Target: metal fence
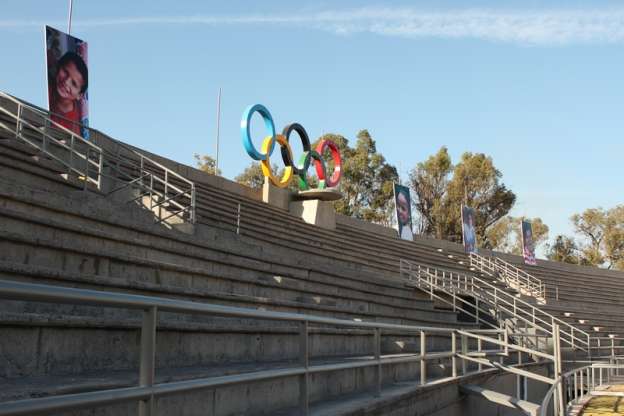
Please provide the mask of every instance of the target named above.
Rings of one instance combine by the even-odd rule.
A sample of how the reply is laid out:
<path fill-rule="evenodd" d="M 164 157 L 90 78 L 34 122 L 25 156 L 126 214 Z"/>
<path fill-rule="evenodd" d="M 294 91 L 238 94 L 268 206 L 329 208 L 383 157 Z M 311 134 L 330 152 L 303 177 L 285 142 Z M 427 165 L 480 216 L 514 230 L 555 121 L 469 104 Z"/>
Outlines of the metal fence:
<path fill-rule="evenodd" d="M 549 338 L 554 334 L 552 328 L 555 323 L 561 327 L 561 341 L 571 348 L 584 350 L 590 353 L 590 334 L 577 328 L 545 311 L 475 276 L 471 276 L 401 259 L 400 264 L 401 275 L 409 281 L 415 282 L 432 297 L 435 297 L 472 316 L 479 322 L 488 323 L 483 318 L 488 311 L 480 303 L 492 306 L 497 313 L 503 313 L 513 320 L 519 333 L 523 326 L 525 334 L 530 329 L 535 340 L 533 347 L 539 349 L 539 337 L 543 335 Z M 471 295 L 473 300 L 464 299 L 457 296 L 457 292 Z M 436 290 L 447 294 L 448 298 L 436 296 Z M 502 317 L 496 317 L 500 322 Z M 463 308 L 459 304 L 465 304 Z"/>
<path fill-rule="evenodd" d="M 66 121 L 88 130 L 90 139 L 86 140 L 53 120 L 49 112 L 0 91 L 0 129 L 4 130 L 16 139 L 31 146 L 66 169 L 66 173 L 82 182 L 85 190 L 93 189 L 108 195 L 114 194 L 125 189 L 131 189 L 133 193 L 129 200 L 135 202 L 154 213 L 156 222 L 187 222 L 192 224 L 196 223 L 196 193 L 195 184 L 167 167 L 133 148 L 109 137 L 98 131 L 66 119 Z M 56 114 L 54 118 L 64 118 Z M 107 187 L 103 184 L 107 178 Z"/>
<path fill-rule="evenodd" d="M 624 373 L 624 357 L 614 362 L 599 362 L 576 368 L 563 374 L 557 378 L 556 384 L 553 384 L 545 396 L 542 402 L 540 412 L 540 416 L 547 416 L 551 410 L 555 416 L 564 415 L 568 414 L 567 408 L 573 404 L 577 404 L 588 395 L 623 395 L 619 393 L 612 394 L 606 390 L 601 393 L 596 391 L 611 383 L 612 379 L 616 377 L 621 377 Z M 566 393 L 566 399 L 564 405 L 557 405 L 553 398 L 557 389 Z"/>
<path fill-rule="evenodd" d="M 143 310 L 140 349 L 139 382 L 137 386 L 0 403 L 0 416 L 30 415 L 45 412 L 56 412 L 135 401 L 139 403 L 139 415 L 146 416 L 152 414 L 158 397 L 241 383 L 297 376 L 300 381 L 299 406 L 302 414 L 307 414 L 309 407 L 309 378 L 310 374 L 367 367 L 375 368 L 375 392 L 379 396 L 382 386 L 382 366 L 399 363 L 420 362 L 420 385 L 428 384 L 427 365 L 428 360 L 450 359 L 451 363 L 451 377 L 458 377 L 458 361 L 461 361 L 461 374 L 467 374 L 467 361 L 478 362 L 480 371 L 483 366 L 498 366 L 482 360 L 490 354 L 501 358 L 510 357 L 510 350 L 540 356 L 551 360 L 553 356 L 511 344 L 507 331 L 498 329 L 465 331 L 454 329 L 366 322 L 320 317 L 300 314 L 266 311 L 155 297 L 0 280 L 0 299 L 73 304 Z M 299 361 L 297 366 L 240 374 L 155 384 L 155 364 L 158 312 L 168 312 L 294 322 L 298 325 Z M 371 330 L 375 354 L 367 359 L 328 364 L 311 365 L 309 347 L 310 325 L 324 325 Z M 418 354 L 402 354 L 398 356 L 381 356 L 381 337 L 391 331 L 414 335 L 420 339 L 420 350 Z M 451 351 L 427 352 L 427 337 L 431 335 L 451 337 Z M 510 366 L 506 370 L 531 377 L 532 373 Z M 470 350 L 471 341 L 478 346 Z M 497 347 L 487 350 L 487 345 Z"/>
<path fill-rule="evenodd" d="M 534 297 L 541 301 L 545 302 L 546 296 L 546 291 L 544 283 L 539 279 L 519 268 L 497 257 L 492 258 L 482 256 L 476 253 L 470 253 L 470 265 L 477 268 L 481 271 L 485 272 L 491 275 L 496 273 L 512 287 L 524 294 Z"/>

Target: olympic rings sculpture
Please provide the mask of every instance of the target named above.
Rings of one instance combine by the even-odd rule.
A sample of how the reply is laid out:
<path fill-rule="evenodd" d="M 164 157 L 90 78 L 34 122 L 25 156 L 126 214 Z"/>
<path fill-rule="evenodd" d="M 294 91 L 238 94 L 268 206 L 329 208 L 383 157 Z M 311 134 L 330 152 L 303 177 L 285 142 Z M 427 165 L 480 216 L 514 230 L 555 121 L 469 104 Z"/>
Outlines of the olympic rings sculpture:
<path fill-rule="evenodd" d="M 330 140 L 322 139 L 313 151 L 307 132 L 303 126 L 297 123 L 291 123 L 284 128 L 281 134 L 276 134 L 274 121 L 268 109 L 259 103 L 246 108 L 241 118 L 241 134 L 244 147 L 250 157 L 255 160 L 260 161 L 263 174 L 275 186 L 281 188 L 287 187 L 296 175 L 298 179 L 298 186 L 301 191 L 310 189 L 307 173 L 313 162 L 319 183 L 318 190 L 337 186 L 341 178 L 342 162 L 340 153 L 336 144 Z M 251 139 L 250 128 L 251 118 L 256 111 L 262 116 L 267 134 L 262 143 L 260 152 L 256 149 Z M 270 159 L 276 143 L 280 146 L 281 157 L 285 166 L 284 172 L 281 178 L 276 177 L 272 171 Z M 289 141 L 290 136 L 292 132 L 296 132 L 300 137 L 304 151 L 296 164 Z M 325 162 L 322 156 L 326 149 L 330 151 L 334 164 L 333 173 L 328 177 Z"/>

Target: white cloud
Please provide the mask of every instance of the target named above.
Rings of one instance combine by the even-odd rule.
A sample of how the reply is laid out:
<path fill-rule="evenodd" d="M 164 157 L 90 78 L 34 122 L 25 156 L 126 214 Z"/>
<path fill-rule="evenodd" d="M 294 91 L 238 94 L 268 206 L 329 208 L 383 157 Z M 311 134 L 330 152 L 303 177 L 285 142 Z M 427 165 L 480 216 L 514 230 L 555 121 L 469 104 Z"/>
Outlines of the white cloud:
<path fill-rule="evenodd" d="M 166 17 L 137 17 L 102 19 L 74 19 L 74 27 L 130 26 L 143 25 L 171 25 L 194 24 L 215 26 L 232 25 L 253 25 L 268 24 L 301 27 L 332 32 L 339 35 L 365 33 L 407 38 L 474 39 L 536 45 L 559 45 L 585 43 L 624 43 L 624 9 L 517 11 L 471 10 L 424 11 L 412 8 L 376 8 L 372 7 L 339 11 L 335 10 L 294 14 L 267 14 L 231 16 L 205 15 Z M 42 26 L 44 22 L 20 20 L 0 20 L 0 28 L 17 28 Z"/>

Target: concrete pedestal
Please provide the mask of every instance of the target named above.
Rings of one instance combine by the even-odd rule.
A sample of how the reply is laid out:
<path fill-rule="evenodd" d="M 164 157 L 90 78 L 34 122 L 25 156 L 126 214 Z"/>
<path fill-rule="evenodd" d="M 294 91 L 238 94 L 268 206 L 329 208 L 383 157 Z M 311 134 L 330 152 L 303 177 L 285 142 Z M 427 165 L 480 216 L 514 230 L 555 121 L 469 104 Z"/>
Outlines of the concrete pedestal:
<path fill-rule="evenodd" d="M 289 204 L 291 200 L 291 194 L 288 188 L 284 189 L 274 186 L 267 180 L 264 181 L 262 192 L 262 200 L 266 203 L 276 207 L 281 208 L 285 210 L 289 210 Z"/>
<path fill-rule="evenodd" d="M 289 210 L 291 214 L 301 218 L 307 223 L 331 230 L 335 230 L 336 226 L 336 216 L 334 208 L 331 202 L 316 199 L 314 200 L 309 200 L 295 201 L 291 202 Z"/>

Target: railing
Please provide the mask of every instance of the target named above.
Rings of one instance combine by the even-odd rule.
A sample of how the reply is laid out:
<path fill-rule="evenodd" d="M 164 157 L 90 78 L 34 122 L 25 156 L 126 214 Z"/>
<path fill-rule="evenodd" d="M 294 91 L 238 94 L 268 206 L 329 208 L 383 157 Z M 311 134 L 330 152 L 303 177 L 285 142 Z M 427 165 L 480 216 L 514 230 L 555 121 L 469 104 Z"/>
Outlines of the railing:
<path fill-rule="evenodd" d="M 100 191 L 102 187 L 102 175 L 104 160 L 104 153 L 101 148 L 51 120 L 48 115 L 0 91 L 0 113 L 6 116 L 14 122 L 14 127 L 0 120 L 0 128 L 7 131 L 17 138 L 38 149 L 50 158 L 63 166 L 69 175 L 73 175 L 82 180 L 85 188 L 90 184 Z"/>
<path fill-rule="evenodd" d="M 163 298 L 0 280 L 0 299 L 75 304 L 139 310 L 143 311 L 139 360 L 139 382 L 137 386 L 0 403 L 0 416 L 29 415 L 44 412 L 61 412 L 76 409 L 115 404 L 132 401 L 139 402 L 139 414 L 148 416 L 157 404 L 155 399 L 163 396 L 240 383 L 298 376 L 300 381 L 299 406 L 302 413 L 307 415 L 309 407 L 309 375 L 317 373 L 367 367 L 375 367 L 375 394 L 380 395 L 383 365 L 412 362 L 420 362 L 420 385 L 428 384 L 427 360 L 451 359 L 451 377 L 458 377 L 458 360 L 461 360 L 462 374 L 467 374 L 467 362 L 476 362 L 480 371 L 483 365 L 498 368 L 552 384 L 553 380 L 515 367 L 502 365 L 503 359 L 510 357 L 510 350 L 520 353 L 535 354 L 547 359 L 553 359 L 552 355 L 510 344 L 507 331 L 498 329 L 465 331 L 448 328 L 437 328 L 345 320 L 290 313 L 264 311 Z M 155 384 L 155 366 L 157 317 L 159 312 L 168 312 L 295 322 L 298 326 L 299 357 L 297 366 L 231 375 Z M 348 362 L 312 365 L 310 361 L 309 338 L 311 324 L 366 329 L 371 330 L 374 341 L 374 354 L 361 360 L 352 360 Z M 419 354 L 401 354 L 397 356 L 381 356 L 381 339 L 384 333 L 397 333 L 414 334 L 421 341 Z M 427 336 L 433 334 L 451 337 L 451 351 L 427 352 Z M 495 363 L 483 359 L 493 355 L 499 357 L 501 362 Z M 477 342 L 477 351 L 470 351 L 470 339 Z M 483 348 L 488 345 L 500 347 L 494 350 Z M 462 341 L 459 347 L 457 337 Z"/>
<path fill-rule="evenodd" d="M 115 177 L 122 179 L 122 184 L 107 192 L 109 195 L 128 188 L 138 189 L 140 194 L 132 200 L 138 201 L 142 198 L 141 204 L 151 211 L 160 210 L 165 211 L 157 214 L 157 222 L 163 222 L 175 216 L 181 219 L 185 219 L 193 225 L 196 221 L 196 191 L 194 183 L 175 172 L 130 147 L 112 139 L 107 138 L 115 143 L 116 149 L 115 153 L 110 155 L 106 151 L 108 163 L 115 173 Z"/>
<path fill-rule="evenodd" d="M 479 278 L 437 268 L 433 266 L 419 264 L 400 259 L 400 275 L 417 284 L 433 297 L 453 305 L 455 310 L 457 301 L 469 305 L 468 311 L 474 307 L 475 314 L 469 314 L 482 322 L 487 322 L 479 316 L 479 312 L 484 310 L 479 303 L 491 305 L 497 313 L 504 313 L 514 326 L 514 331 L 527 333 L 532 330 L 535 342 L 533 346 L 538 349 L 540 336 L 552 337 L 553 333 L 552 327 L 555 323 L 561 327 L 561 340 L 571 348 L 583 350 L 590 353 L 590 335 L 586 332 L 573 326 L 562 320 L 514 296 Z M 471 296 L 476 300 L 474 302 L 456 297 L 456 291 Z M 435 291 L 441 291 L 449 295 L 451 299 L 446 299 L 436 295 Z M 500 323 L 505 321 L 502 316 L 495 316 Z M 524 329 L 519 325 L 524 323 Z M 461 311 L 466 312 L 466 307 Z"/>
<path fill-rule="evenodd" d="M 592 351 L 597 351 L 596 353 L 592 353 L 592 356 L 597 359 L 604 358 L 615 358 L 624 355 L 624 338 L 621 337 L 611 336 L 608 337 L 591 337 L 591 343 L 590 347 Z M 603 354 L 604 351 L 607 354 Z"/>
<path fill-rule="evenodd" d="M 511 287 L 522 293 L 536 298 L 545 303 L 546 297 L 545 286 L 542 281 L 523 270 L 497 257 L 491 258 L 482 256 L 476 253 L 470 253 L 470 265 L 479 269 L 479 270 L 492 276 L 496 273 Z"/>
<path fill-rule="evenodd" d="M 610 395 L 609 392 L 597 392 L 597 388 L 604 386 L 603 380 L 608 384 L 611 382 L 612 377 L 621 377 L 624 373 L 623 359 L 612 363 L 601 362 L 579 367 L 567 372 L 558 378 L 556 384 L 553 384 L 543 399 L 540 410 L 540 416 L 547 416 L 552 409 L 554 416 L 564 416 L 568 414 L 567 408 L 573 404 L 577 404 L 588 395 Z M 561 392 L 565 391 L 569 400 L 563 405 L 557 405 L 555 400 L 551 408 L 551 402 L 555 392 L 558 388 Z M 616 393 L 613 395 L 622 395 L 622 393 Z"/>
<path fill-rule="evenodd" d="M 180 222 L 187 222 L 194 224 L 196 220 L 196 191 L 194 183 L 131 147 L 115 140 L 98 131 L 67 119 L 65 120 L 89 132 L 90 140 L 86 140 L 52 120 L 48 111 L 0 92 L 0 113 L 8 116 L 15 128 L 0 119 L 0 128 L 9 132 L 17 139 L 27 143 L 67 168 L 69 174 L 73 174 L 83 181 L 86 189 L 89 182 L 98 190 L 109 195 L 127 189 L 135 191 L 129 199 L 156 213 L 156 222 L 167 222 L 175 218 Z M 111 186 L 103 187 L 103 178 L 108 178 Z M 97 140 L 109 140 L 108 145 L 98 145 Z"/>

